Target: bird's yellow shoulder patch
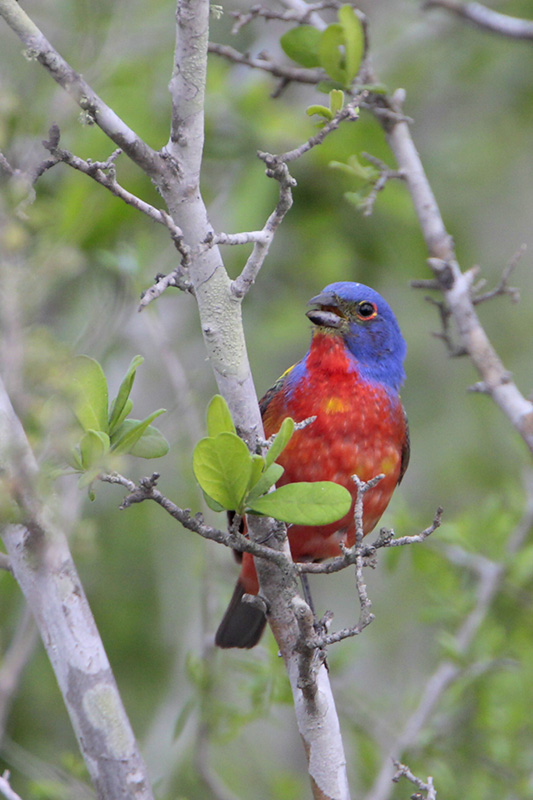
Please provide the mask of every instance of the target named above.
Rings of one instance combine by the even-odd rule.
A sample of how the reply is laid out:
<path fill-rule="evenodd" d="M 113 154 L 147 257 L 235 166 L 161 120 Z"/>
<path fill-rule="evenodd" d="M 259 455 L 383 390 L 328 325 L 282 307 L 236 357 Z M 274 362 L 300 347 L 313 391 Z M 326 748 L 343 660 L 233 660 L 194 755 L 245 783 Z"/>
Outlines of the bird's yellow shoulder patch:
<path fill-rule="evenodd" d="M 323 402 L 323 410 L 328 414 L 332 414 L 341 412 L 348 411 L 350 407 L 349 402 L 337 396 L 331 396 L 333 397 L 326 398 Z"/>

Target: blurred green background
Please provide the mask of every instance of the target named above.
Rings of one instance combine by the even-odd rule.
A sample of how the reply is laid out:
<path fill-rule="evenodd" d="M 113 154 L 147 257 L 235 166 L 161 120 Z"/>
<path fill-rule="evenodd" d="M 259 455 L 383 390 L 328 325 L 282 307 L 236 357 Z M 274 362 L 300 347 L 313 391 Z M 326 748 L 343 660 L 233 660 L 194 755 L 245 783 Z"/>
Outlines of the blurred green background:
<path fill-rule="evenodd" d="M 370 789 L 399 732 L 417 707 L 432 672 L 446 658 L 459 667 L 459 675 L 402 756 L 416 774 L 433 776 L 439 795 L 448 800 L 533 797 L 533 641 L 533 547 L 509 559 L 505 545 L 523 514 L 528 453 L 510 424 L 487 397 L 466 391 L 478 378 L 467 359 L 450 359 L 438 337 L 438 311 L 409 281 L 429 277 L 423 240 L 404 184 L 392 182 L 378 198 L 373 215 L 365 218 L 343 195 L 360 187 L 329 164 L 365 151 L 395 165 L 379 126 L 365 111 L 294 165 L 295 201 L 243 310 L 249 353 L 259 396 L 305 351 L 310 334 L 305 302 L 329 282 L 344 279 L 366 282 L 381 292 L 394 308 L 409 347 L 403 396 L 413 433 L 411 466 L 383 521 L 405 536 L 429 525 L 438 504 L 445 509 L 444 526 L 424 545 L 384 552 L 367 577 L 376 619 L 360 638 L 332 647 L 328 663 L 340 713 L 354 797 L 407 798 L 412 787 L 394 784 L 381 795 Z M 57 499 L 80 574 L 159 798 L 304 798 L 310 796 L 288 685 L 270 632 L 252 652 L 212 652 L 211 639 L 238 572 L 230 553 L 181 529 L 158 507 L 146 503 L 120 512 L 121 489 L 101 484 L 92 504 L 70 476 L 57 481 Z M 193 299 L 171 290 L 140 315 L 136 311 L 140 292 L 175 265 L 176 253 L 164 229 L 120 202 L 86 177 L 59 164 L 38 182 L 35 203 L 16 213 L 24 192 L 16 182 L 3 182 L 0 200 L 0 368 L 38 456 L 45 462 L 66 447 L 71 433 L 51 407 L 59 365 L 69 354 L 88 353 L 103 364 L 113 393 L 134 354 L 145 356 L 133 392 L 136 417 L 162 406 L 169 410 L 157 423 L 172 445 L 170 454 L 154 463 L 125 458 L 122 471 L 133 479 L 158 469 L 161 490 L 183 507 L 203 509 L 191 467 L 192 445 L 204 432 L 204 410 L 216 387 L 203 348 Z M 422 13 L 416 0 L 365 0 L 358 5 L 369 17 L 373 65 L 388 88 L 405 87 L 412 132 L 464 269 L 478 263 L 490 287 L 498 283 L 503 269 L 523 243 L 530 245 L 511 281 L 521 289 L 521 304 L 500 297 L 478 308 L 485 328 L 523 393 L 531 388 L 533 273 L 531 269 L 533 54 L 530 45 L 483 34 L 442 12 Z M 153 148 L 167 141 L 175 8 L 170 0 L 58 0 L 52 7 L 32 0 L 24 5 L 57 49 Z M 277 186 L 266 178 L 255 151 L 281 152 L 295 147 L 315 132 L 305 106 L 324 100 L 314 89 L 293 86 L 273 100 L 274 79 L 210 56 L 203 191 L 215 229 L 230 232 L 260 229 L 276 201 Z M 24 671 L 0 740 L 0 768 L 11 768 L 13 786 L 27 800 L 82 796 L 83 765 L 47 657 L 38 643 Z M 26 170 L 47 157 L 41 143 L 53 122 L 60 124 L 62 145 L 83 158 L 104 159 L 115 149 L 97 128 L 81 124 L 78 109 L 37 64 L 24 59 L 16 36 L 2 23 L 0 30 L 0 148 L 13 165 Z M 449 561 L 450 545 L 505 563 L 506 575 L 467 653 L 458 653 L 453 635 L 475 605 L 477 582 L 471 571 Z M 212 20 L 211 40 L 284 59 L 277 40 L 286 27 L 257 20 L 233 37 L 231 17 Z M 358 612 L 352 574 L 313 579 L 316 608 L 335 611 L 335 628 L 354 623 Z M 6 653 L 23 612 L 20 592 L 9 574 L 0 571 L 0 649 Z M 121 156 L 117 176 L 127 188 L 157 206 L 161 202 L 149 180 Z M 491 0 L 492 9 L 531 17 L 528 0 Z M 225 248 L 228 270 L 236 277 L 247 256 L 247 248 Z"/>

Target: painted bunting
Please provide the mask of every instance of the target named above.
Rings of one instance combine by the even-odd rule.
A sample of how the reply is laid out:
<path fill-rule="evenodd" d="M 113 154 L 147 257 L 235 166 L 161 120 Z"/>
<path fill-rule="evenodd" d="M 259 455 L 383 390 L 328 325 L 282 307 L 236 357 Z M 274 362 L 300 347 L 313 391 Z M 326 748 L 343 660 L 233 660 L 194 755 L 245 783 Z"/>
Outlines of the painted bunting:
<path fill-rule="evenodd" d="M 277 461 L 286 469 L 276 486 L 302 481 L 334 481 L 346 487 L 354 498 L 350 512 L 334 524 L 318 526 L 288 525 L 288 536 L 294 561 L 321 561 L 341 554 L 340 542 L 349 547 L 356 541 L 353 508 L 357 490 L 351 476 L 355 474 L 364 482 L 383 472 L 385 477 L 365 494 L 363 520 L 364 535 L 372 530 L 388 505 L 395 487 L 401 480 L 409 462 L 409 436 L 406 416 L 399 397 L 399 390 L 405 377 L 403 367 L 406 345 L 392 310 L 377 292 L 361 283 L 339 282 L 329 285 L 307 304 L 314 307 L 306 313 L 314 327 L 309 351 L 303 359 L 286 371 L 259 402 L 267 438 L 277 432 L 284 418 L 289 416 L 298 422 L 314 416 L 316 420 L 296 432 Z M 236 647 L 249 648 L 258 643 L 267 620 L 261 609 L 242 600 L 244 593 L 258 594 L 259 586 L 253 557 L 244 552 L 241 572 L 228 608 L 216 633 L 215 643 L 222 648 Z"/>

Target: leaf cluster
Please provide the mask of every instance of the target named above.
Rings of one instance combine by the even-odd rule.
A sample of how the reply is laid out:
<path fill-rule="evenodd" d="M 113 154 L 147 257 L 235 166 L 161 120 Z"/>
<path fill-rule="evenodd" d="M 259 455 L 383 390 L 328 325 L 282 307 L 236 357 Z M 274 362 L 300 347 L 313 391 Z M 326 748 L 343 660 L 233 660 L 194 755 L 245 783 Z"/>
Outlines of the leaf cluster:
<path fill-rule="evenodd" d="M 128 454 L 145 458 L 161 457 L 168 452 L 169 445 L 159 430 L 150 424 L 166 410 L 158 409 L 142 420 L 127 418 L 134 406 L 130 396 L 137 369 L 145 360 L 140 354 L 133 358 L 123 379 L 116 396 L 109 407 L 107 381 L 102 368 L 95 359 L 82 355 L 75 358 L 71 377 L 74 413 L 84 432 L 80 440 L 74 447 L 71 454 L 71 465 L 82 474 L 79 483 L 80 487 L 89 485 L 105 467 L 111 454 L 117 455 Z"/>
<path fill-rule="evenodd" d="M 334 522 L 348 513 L 351 503 L 351 496 L 347 489 L 335 483 L 326 481 L 309 483 L 305 482 L 293 483 L 271 491 L 272 486 L 283 476 L 284 468 L 276 461 L 290 441 L 295 429 L 294 421 L 290 418 L 285 419 L 265 455 L 251 453 L 243 440 L 238 436 L 228 407 L 221 395 L 215 395 L 209 405 L 207 415 L 208 436 L 198 441 L 193 454 L 193 471 L 208 504 L 214 511 L 231 510 L 241 515 L 248 513 L 270 516 L 287 523 L 306 525 L 322 525 Z"/>
<path fill-rule="evenodd" d="M 288 31 L 281 37 L 280 42 L 285 53 L 294 61 L 307 68 L 321 67 L 333 81 L 343 87 L 348 88 L 358 73 L 364 53 L 365 43 L 364 31 L 361 22 L 350 5 L 343 5 L 338 12 L 338 22 L 330 24 L 322 32 L 311 25 L 301 25 Z"/>

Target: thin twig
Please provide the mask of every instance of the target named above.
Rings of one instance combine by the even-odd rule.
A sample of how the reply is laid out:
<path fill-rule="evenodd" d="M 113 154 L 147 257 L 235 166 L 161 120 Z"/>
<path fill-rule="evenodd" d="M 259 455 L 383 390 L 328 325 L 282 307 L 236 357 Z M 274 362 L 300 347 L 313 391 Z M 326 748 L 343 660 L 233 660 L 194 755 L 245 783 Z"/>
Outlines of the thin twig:
<path fill-rule="evenodd" d="M 267 165 L 266 175 L 278 181 L 279 185 L 279 197 L 277 205 L 268 218 L 262 232 L 262 237 L 256 240 L 251 254 L 238 278 L 232 282 L 231 289 L 234 296 L 240 299 L 244 297 L 254 283 L 268 253 L 271 244 L 275 235 L 285 216 L 293 204 L 292 191 L 296 184 L 295 179 L 291 176 L 286 163 L 279 161 L 275 163 L 268 161 L 266 154 L 259 153 L 259 157 L 263 159 Z"/>
<path fill-rule="evenodd" d="M 269 73 L 278 78 L 301 83 L 315 85 L 326 78 L 326 73 L 321 69 L 307 69 L 281 65 L 264 57 L 260 57 L 254 58 L 247 54 L 241 53 L 233 47 L 210 42 L 208 48 L 210 53 L 216 54 L 234 63 L 261 70 Z"/>
<path fill-rule="evenodd" d="M 338 0 L 324 0 L 324 2 L 310 3 L 302 11 L 292 10 L 282 12 L 255 5 L 247 12 L 234 11 L 229 14 L 236 19 L 231 33 L 236 34 L 246 25 L 257 18 L 262 18 L 266 20 L 275 20 L 287 22 L 297 22 L 300 24 L 306 24 L 310 22 L 310 18 L 312 14 L 325 10 L 338 8 L 343 4 Z"/>
<path fill-rule="evenodd" d="M 415 747 L 421 732 L 425 727 L 444 693 L 460 675 L 463 668 L 459 659 L 452 661 L 445 657 L 438 665 L 427 681 L 417 707 L 407 719 L 403 728 L 383 758 L 382 766 L 372 787 L 366 796 L 366 800 L 387 800 L 391 792 L 391 760 L 400 756 L 409 749 Z M 455 562 L 477 574 L 478 581 L 474 606 L 457 630 L 455 637 L 454 650 L 459 658 L 466 654 L 485 619 L 492 603 L 506 575 L 506 567 L 502 564 L 496 563 L 479 554 L 466 553 L 459 548 L 452 548 L 447 551 Z M 529 475 L 526 479 L 527 501 L 522 518 L 509 538 L 507 545 L 508 558 L 505 563 L 511 563 L 511 556 L 515 555 L 523 545 L 533 526 L 533 478 Z"/>
<path fill-rule="evenodd" d="M 346 120 L 354 121 L 359 118 L 358 107 L 362 99 L 369 94 L 366 90 L 356 96 L 349 102 L 337 113 L 333 119 L 328 122 L 313 136 L 297 148 L 282 154 L 275 156 L 265 153 L 259 153 L 258 156 L 264 160 L 268 168 L 273 158 L 276 162 L 280 162 L 288 163 L 298 159 L 305 153 L 322 143 L 329 134 L 338 129 L 339 125 Z"/>
<path fill-rule="evenodd" d="M 18 623 L 10 644 L 4 652 L 0 664 L 0 744 L 3 740 L 10 708 L 15 694 L 19 686 L 23 671 L 31 656 L 38 640 L 38 632 L 31 613 L 26 605 Z"/>
<path fill-rule="evenodd" d="M 513 303 L 519 302 L 520 298 L 520 291 L 518 288 L 509 286 L 508 282 L 512 273 L 525 253 L 528 245 L 522 244 L 521 246 L 513 256 L 503 271 L 500 281 L 495 288 L 482 294 L 477 294 L 473 296 L 472 301 L 474 305 L 484 302 L 493 298 L 493 297 L 508 294 L 511 298 Z"/>
<path fill-rule="evenodd" d="M 397 761 L 394 761 L 394 766 L 398 769 L 392 779 L 393 782 L 397 783 L 402 777 L 406 778 L 420 790 L 426 793 L 427 800 L 436 800 L 437 794 L 434 786 L 432 777 L 428 777 L 427 782 L 425 782 L 412 773 L 408 766 Z"/>
<path fill-rule="evenodd" d="M 426 0 L 422 5 L 422 9 L 441 8 L 447 10 L 464 19 L 479 29 L 514 39 L 533 40 L 533 22 L 530 20 L 513 17 L 492 10 L 477 2 L 464 2 L 457 0 Z"/>
<path fill-rule="evenodd" d="M 156 208 L 128 191 L 117 182 L 115 161 L 123 151 L 117 148 L 105 162 L 85 160 L 64 149 L 59 147 L 60 133 L 59 127 L 54 124 L 50 128 L 48 141 L 43 141 L 43 145 L 52 154 L 52 159 L 42 165 L 38 176 L 56 163 L 64 163 L 90 177 L 126 203 L 167 228 L 176 247 L 182 256 L 182 265 L 187 266 L 190 260 L 190 251 L 184 242 L 183 233 L 166 211 Z"/>
<path fill-rule="evenodd" d="M 92 89 L 82 76 L 73 69 L 52 46 L 37 26 L 28 16 L 16 0 L 0 0 L 0 14 L 9 26 L 22 41 L 26 49 L 25 55 L 30 60 L 36 60 L 43 65 L 54 80 L 71 96 L 84 112 L 87 124 L 97 124 L 110 139 L 156 181 L 164 171 L 164 163 L 160 155 L 151 148 L 132 130 L 120 118 Z"/>
<path fill-rule="evenodd" d="M 100 480 L 110 483 L 122 485 L 128 492 L 121 505 L 120 509 L 125 509 L 134 504 L 152 500 L 158 504 L 169 514 L 186 528 L 209 540 L 215 541 L 239 552 L 248 552 L 255 556 L 267 559 L 285 571 L 290 571 L 294 569 L 292 562 L 281 552 L 248 538 L 237 530 L 225 531 L 213 527 L 205 523 L 202 513 L 192 514 L 189 509 L 182 509 L 159 491 L 156 487 L 159 477 L 159 473 L 154 473 L 149 477 L 142 478 L 137 484 L 118 473 L 100 474 Z"/>
<path fill-rule="evenodd" d="M 323 648 L 329 645 L 360 634 L 375 618 L 371 611 L 372 605 L 363 576 L 364 559 L 363 550 L 364 526 L 363 520 L 364 502 L 364 495 L 373 488 L 383 479 L 385 475 L 381 474 L 366 482 L 361 481 L 357 475 L 353 475 L 352 479 L 356 485 L 357 490 L 354 508 L 355 536 L 355 545 L 349 550 L 341 545 L 344 554 L 348 559 L 353 557 L 355 564 L 355 576 L 360 608 L 359 618 L 357 624 L 333 633 L 328 633 L 321 637 L 320 642 Z"/>
<path fill-rule="evenodd" d="M 395 539 L 393 530 L 382 528 L 375 542 L 362 546 L 361 555 L 363 559 L 374 558 L 378 549 L 399 546 L 406 546 L 424 541 L 441 526 L 443 509 L 439 507 L 431 524 L 420 533 Z M 355 563 L 357 552 L 355 547 L 346 550 L 342 555 L 322 563 L 297 562 L 296 566 L 299 573 L 328 574 L 340 571 Z"/>
<path fill-rule="evenodd" d="M 372 214 L 375 202 L 380 191 L 382 191 L 390 180 L 396 179 L 405 180 L 404 171 L 391 169 L 387 164 L 380 159 L 363 151 L 362 156 L 379 170 L 379 176 L 374 182 L 367 196 L 361 202 L 360 207 L 364 216 L 369 216 Z"/>

